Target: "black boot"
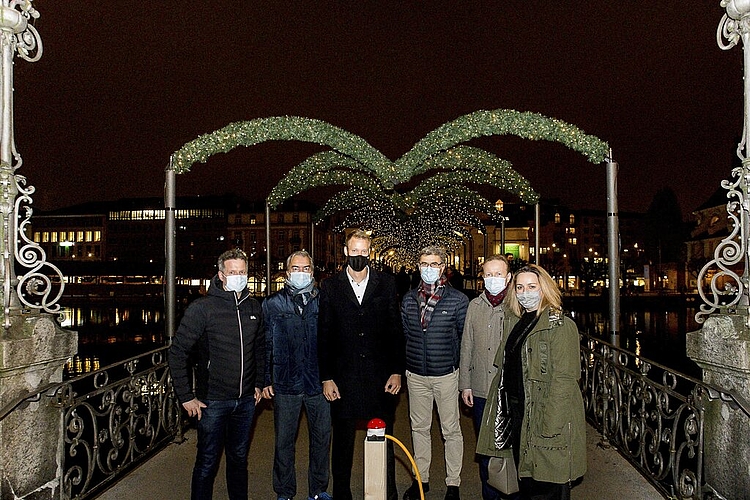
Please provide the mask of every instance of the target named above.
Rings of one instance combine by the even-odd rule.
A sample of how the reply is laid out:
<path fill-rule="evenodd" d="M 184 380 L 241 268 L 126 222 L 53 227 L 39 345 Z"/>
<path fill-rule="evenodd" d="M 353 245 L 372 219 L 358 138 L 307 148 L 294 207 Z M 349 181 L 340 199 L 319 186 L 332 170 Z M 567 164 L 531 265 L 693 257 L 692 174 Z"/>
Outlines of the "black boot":
<path fill-rule="evenodd" d="M 446 490 L 445 500 L 460 500 L 459 490 L 459 486 L 447 486 L 447 492 Z"/>
<path fill-rule="evenodd" d="M 412 484 L 405 492 L 403 496 L 403 500 L 419 500 L 421 499 L 419 487 L 419 483 L 417 480 L 413 480 Z M 422 483 L 422 488 L 424 493 L 427 493 L 429 490 L 429 482 L 425 483 Z"/>

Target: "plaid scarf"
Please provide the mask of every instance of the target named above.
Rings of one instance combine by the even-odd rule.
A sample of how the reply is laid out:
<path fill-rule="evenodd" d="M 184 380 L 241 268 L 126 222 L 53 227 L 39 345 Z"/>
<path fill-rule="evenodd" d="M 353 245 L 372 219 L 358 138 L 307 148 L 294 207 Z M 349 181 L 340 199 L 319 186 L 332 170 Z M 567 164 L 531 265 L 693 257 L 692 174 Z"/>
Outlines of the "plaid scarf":
<path fill-rule="evenodd" d="M 447 280 L 447 276 L 442 276 L 435 284 L 428 284 L 423 281 L 421 283 L 418 290 L 418 295 L 420 310 L 420 317 L 423 330 L 426 330 L 429 324 L 433 312 L 436 305 L 440 299 Z"/>
<path fill-rule="evenodd" d="M 491 295 L 485 288 L 485 293 L 486 297 L 490 303 L 493 307 L 497 307 L 502 302 L 505 297 L 507 293 L 507 288 L 496 295 Z"/>

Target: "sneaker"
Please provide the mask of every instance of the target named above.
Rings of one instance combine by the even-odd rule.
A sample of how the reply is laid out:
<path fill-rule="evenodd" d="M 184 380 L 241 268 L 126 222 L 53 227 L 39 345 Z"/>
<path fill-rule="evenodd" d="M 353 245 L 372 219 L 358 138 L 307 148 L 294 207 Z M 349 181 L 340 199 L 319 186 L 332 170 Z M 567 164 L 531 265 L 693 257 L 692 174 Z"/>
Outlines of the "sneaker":
<path fill-rule="evenodd" d="M 312 497 L 308 497 L 308 500 L 333 500 L 333 498 L 326 492 L 322 492 Z"/>
<path fill-rule="evenodd" d="M 421 500 L 421 497 L 419 488 L 419 484 L 417 480 L 413 480 L 412 484 L 405 492 L 403 496 L 403 500 Z M 426 494 L 429 490 L 429 482 L 423 482 L 422 485 L 423 492 Z"/>
<path fill-rule="evenodd" d="M 445 500 L 460 500 L 459 487 L 457 486 L 447 486 L 447 492 L 446 490 Z"/>

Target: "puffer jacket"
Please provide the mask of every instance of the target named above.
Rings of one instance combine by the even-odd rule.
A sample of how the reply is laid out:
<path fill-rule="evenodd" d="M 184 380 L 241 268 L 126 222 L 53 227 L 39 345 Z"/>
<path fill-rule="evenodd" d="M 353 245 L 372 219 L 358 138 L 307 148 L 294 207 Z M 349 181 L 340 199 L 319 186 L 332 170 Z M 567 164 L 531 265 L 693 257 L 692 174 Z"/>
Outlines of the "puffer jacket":
<path fill-rule="evenodd" d="M 468 305 L 468 296 L 446 284 L 432 314 L 427 329 L 422 329 L 418 293 L 417 289 L 412 290 L 403 297 L 401 313 L 406 345 L 406 370 L 421 376 L 441 376 L 451 373 L 459 368 L 461 339 Z"/>
<path fill-rule="evenodd" d="M 537 323 L 523 344 L 522 364 L 525 399 L 518 469 L 519 477 L 531 477 L 536 480 L 561 484 L 574 480 L 586 473 L 586 429 L 583 400 L 578 383 L 581 374 L 579 332 L 574 322 L 570 318 L 547 311 L 542 312 Z M 494 421 L 497 410 L 498 388 L 500 373 L 493 380 L 484 413 L 477 444 L 477 453 L 484 455 L 511 457 L 511 449 L 496 450 L 494 439 Z M 500 365 L 503 359 L 504 345 L 498 351 L 495 362 Z"/>
<path fill-rule="evenodd" d="M 212 280 L 207 295 L 192 302 L 186 310 L 169 351 L 168 360 L 178 401 L 184 403 L 195 398 L 202 400 L 229 400 L 253 395 L 255 388 L 262 388 L 265 357 L 265 340 L 263 334 L 263 323 L 260 304 L 245 290 L 238 299 L 235 292 L 224 290 L 221 280 L 216 274 Z M 194 362 L 196 383 L 194 391 L 191 382 Z"/>
<path fill-rule="evenodd" d="M 262 307 L 264 320 L 266 327 L 266 363 L 265 386 L 272 385 L 275 393 L 290 395 L 302 394 L 313 395 L 322 393 L 318 367 L 317 330 L 319 307 L 319 296 L 317 288 L 313 288 L 310 298 L 301 311 L 295 303 L 293 295 L 286 287 L 263 301 Z"/>

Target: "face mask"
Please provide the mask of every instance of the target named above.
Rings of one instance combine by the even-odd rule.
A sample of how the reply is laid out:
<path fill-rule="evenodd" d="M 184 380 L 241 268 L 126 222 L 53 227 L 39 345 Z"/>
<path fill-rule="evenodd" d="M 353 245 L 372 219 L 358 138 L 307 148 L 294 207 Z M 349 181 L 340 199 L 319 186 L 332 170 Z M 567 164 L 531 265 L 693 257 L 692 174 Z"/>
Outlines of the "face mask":
<path fill-rule="evenodd" d="M 497 295 L 503 291 L 506 287 L 506 277 L 492 277 L 484 277 L 484 284 L 485 288 L 492 296 Z"/>
<path fill-rule="evenodd" d="M 364 255 L 358 255 L 354 256 L 348 256 L 347 260 L 348 266 L 352 268 L 355 272 L 359 272 L 363 270 L 368 265 L 369 261 L 368 256 Z"/>
<path fill-rule="evenodd" d="M 247 288 L 247 275 L 226 275 L 226 290 L 236 292 L 241 292 Z"/>
<path fill-rule="evenodd" d="M 305 272 L 291 272 L 288 277 L 287 282 L 291 287 L 299 290 L 304 288 L 308 286 L 312 281 L 312 274 Z"/>
<path fill-rule="evenodd" d="M 517 294 L 517 298 L 521 306 L 527 311 L 535 311 L 538 307 L 541 301 L 541 293 L 538 291 L 530 291 L 528 292 L 522 292 Z"/>
<path fill-rule="evenodd" d="M 440 277 L 440 269 L 431 267 L 423 267 L 425 268 L 420 268 L 421 280 L 428 284 L 434 284 Z"/>

